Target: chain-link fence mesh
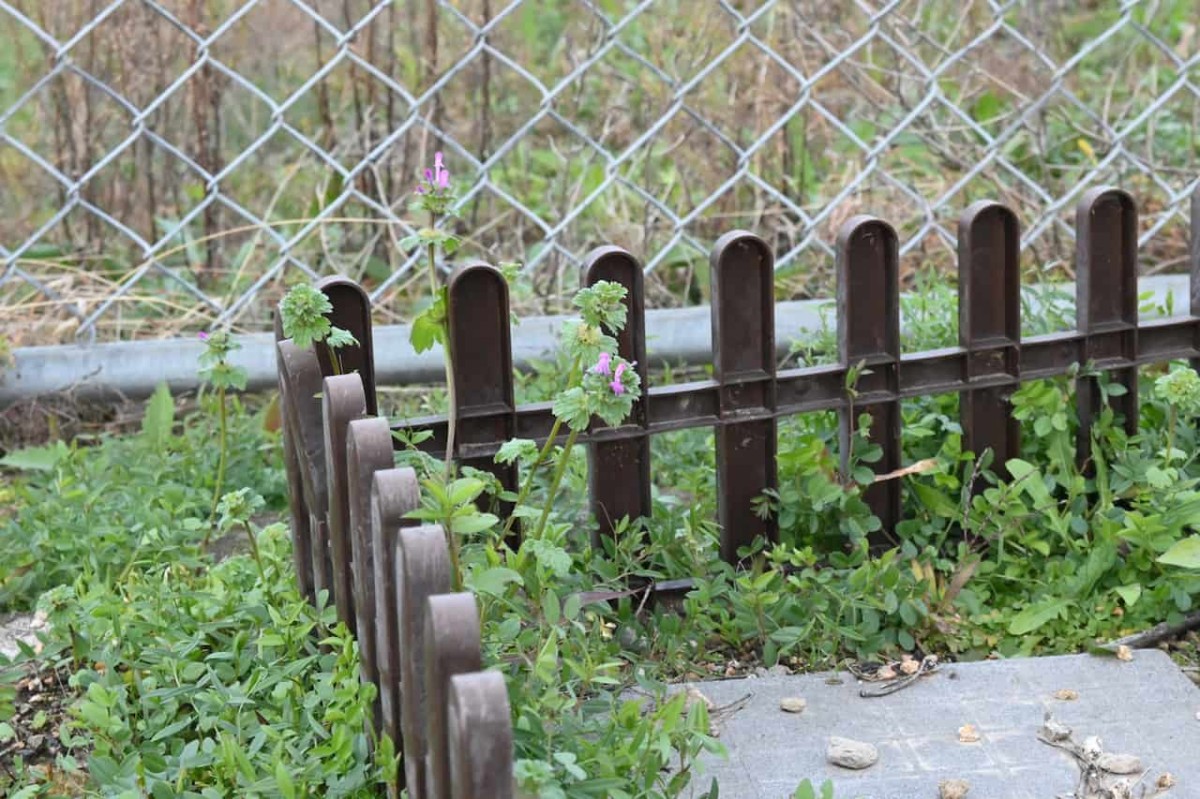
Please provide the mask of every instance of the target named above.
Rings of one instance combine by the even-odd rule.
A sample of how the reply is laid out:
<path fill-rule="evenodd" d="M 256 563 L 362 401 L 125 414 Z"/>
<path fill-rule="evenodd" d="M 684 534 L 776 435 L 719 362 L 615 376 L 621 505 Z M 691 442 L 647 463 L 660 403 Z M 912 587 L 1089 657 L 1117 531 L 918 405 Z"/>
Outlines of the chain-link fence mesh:
<path fill-rule="evenodd" d="M 0 0 L 0 288 L 5 334 L 15 344 L 160 335 L 222 324 L 261 330 L 286 284 L 306 276 L 340 272 L 367 285 L 385 322 L 404 319 L 422 290 L 417 253 L 402 251 L 398 241 L 425 222 L 408 209 L 412 188 L 435 150 L 442 150 L 463 195 L 453 225 L 466 242 L 458 257 L 522 262 L 533 281 L 521 301 L 529 311 L 553 310 L 587 249 L 606 242 L 625 246 L 645 261 L 650 302 L 661 305 L 701 301 L 707 291 L 706 250 L 720 233 L 738 226 L 756 231 L 778 249 L 779 297 L 821 296 L 830 290 L 834 231 L 853 213 L 872 213 L 890 220 L 901 236 L 905 279 L 927 268 L 953 275 L 956 217 L 973 199 L 996 198 L 1019 211 L 1028 270 L 1071 274 L 1073 203 L 1088 186 L 1112 182 L 1135 192 L 1141 207 L 1144 269 L 1181 267 L 1186 251 L 1185 205 L 1200 153 L 1200 68 L 1193 0 L 1151 2 L 903 0 L 157 0 Z"/>

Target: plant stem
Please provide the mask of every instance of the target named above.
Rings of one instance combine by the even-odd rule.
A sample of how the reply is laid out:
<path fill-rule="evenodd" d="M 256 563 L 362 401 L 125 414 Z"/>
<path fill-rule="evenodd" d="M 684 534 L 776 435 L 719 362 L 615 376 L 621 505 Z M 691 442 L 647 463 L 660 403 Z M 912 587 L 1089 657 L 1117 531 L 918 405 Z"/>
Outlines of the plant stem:
<path fill-rule="evenodd" d="M 1169 467 L 1173 459 L 1173 444 L 1175 436 L 1175 431 L 1177 419 L 1176 407 L 1172 406 L 1169 409 L 1169 420 L 1166 459 L 1166 464 Z"/>
<path fill-rule="evenodd" d="M 461 571 L 458 541 L 448 525 L 444 525 L 445 534 L 447 541 L 451 565 L 452 587 L 452 592 L 458 592 L 462 590 L 463 584 L 463 578 Z"/>
<path fill-rule="evenodd" d="M 538 470 L 548 457 L 561 430 L 562 422 L 557 416 L 545 443 L 538 453 L 526 476 L 513 508 L 519 508 L 527 499 L 532 490 L 535 477 Z M 575 382 L 580 365 L 580 360 L 576 358 L 568 375 L 567 384 L 569 388 Z M 516 515 L 509 515 L 502 532 L 501 539 L 506 539 L 510 533 L 516 518 Z"/>
<path fill-rule="evenodd" d="M 450 343 L 449 316 L 449 303 L 447 298 L 445 329 L 445 341 L 443 346 L 445 375 L 448 402 L 446 447 L 445 452 L 445 480 L 449 481 L 453 474 L 453 459 L 457 420 L 456 395 L 454 383 L 452 353 Z M 436 302 L 439 289 L 436 271 L 436 245 L 431 242 L 428 246 L 428 270 L 431 293 L 431 301 Z M 430 229 L 436 229 L 437 217 L 431 212 L 430 219 Z"/>
<path fill-rule="evenodd" d="M 225 387 L 221 385 L 218 389 L 219 417 L 219 459 L 216 479 L 210 512 L 210 524 L 209 529 L 205 536 L 203 543 L 207 545 L 211 532 L 211 523 L 215 518 L 221 494 L 226 467 L 227 457 L 227 424 L 226 391 Z"/>
<path fill-rule="evenodd" d="M 514 510 L 524 504 L 532 490 L 534 479 L 538 470 L 546 460 L 560 431 L 562 423 L 560 419 L 556 418 L 546 441 L 528 471 L 514 505 Z M 516 518 L 515 514 L 510 514 L 503 529 L 502 539 L 506 538 L 511 531 Z"/>
<path fill-rule="evenodd" d="M 267 577 L 257 543 L 255 534 L 248 522 L 244 526 L 253 558 L 257 565 L 259 573 L 261 579 L 265 590 L 269 590 Z"/>
<path fill-rule="evenodd" d="M 570 455 L 579 433 L 577 429 L 572 429 L 560 454 L 559 459 L 534 537 L 540 539 L 546 525 L 559 487 L 569 463 Z"/>

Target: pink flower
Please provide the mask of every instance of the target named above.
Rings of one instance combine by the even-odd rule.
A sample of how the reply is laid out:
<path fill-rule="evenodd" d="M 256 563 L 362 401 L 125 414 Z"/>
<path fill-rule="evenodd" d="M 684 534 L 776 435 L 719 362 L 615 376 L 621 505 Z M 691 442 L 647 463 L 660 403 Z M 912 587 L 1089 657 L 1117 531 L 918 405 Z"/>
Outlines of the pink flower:
<path fill-rule="evenodd" d="M 450 175 L 445 166 L 443 154 L 439 151 L 435 153 L 434 165 L 432 169 L 428 168 L 423 170 L 423 179 L 414 192 L 419 195 L 430 195 L 438 198 L 442 192 L 450 189 Z"/>
<path fill-rule="evenodd" d="M 207 332 L 203 331 L 199 332 L 198 337 L 203 341 L 207 341 L 207 340 L 209 336 Z"/>
<path fill-rule="evenodd" d="M 435 183 L 438 188 L 445 189 L 449 187 L 449 173 L 444 164 L 443 155 L 440 151 L 435 153 L 434 172 Z"/>
<path fill-rule="evenodd" d="M 614 380 L 609 384 L 615 395 L 621 395 L 626 391 L 621 381 L 621 375 L 625 370 L 627 365 L 624 363 L 619 363 L 616 367 L 614 375 Z"/>
<path fill-rule="evenodd" d="M 609 375 L 611 372 L 611 355 L 606 352 L 601 352 L 597 363 L 595 367 L 593 367 L 592 372 L 599 375 Z"/>

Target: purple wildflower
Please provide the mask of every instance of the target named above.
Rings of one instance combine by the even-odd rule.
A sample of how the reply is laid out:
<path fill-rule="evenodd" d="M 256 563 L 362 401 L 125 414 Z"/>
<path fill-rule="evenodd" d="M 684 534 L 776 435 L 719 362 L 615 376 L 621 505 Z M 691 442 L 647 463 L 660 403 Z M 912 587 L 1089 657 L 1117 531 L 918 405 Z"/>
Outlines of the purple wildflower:
<path fill-rule="evenodd" d="M 612 382 L 609 384 L 615 395 L 620 395 L 625 392 L 625 388 L 621 380 L 621 374 L 625 371 L 627 364 L 623 363 L 619 363 L 616 367 Z"/>
<path fill-rule="evenodd" d="M 597 364 L 592 370 L 593 373 L 599 375 L 607 375 L 611 374 L 611 355 L 606 352 L 600 352 Z"/>
<path fill-rule="evenodd" d="M 432 169 L 426 167 L 422 172 L 423 180 L 415 189 L 416 194 L 440 199 L 443 193 L 450 189 L 450 175 L 445 166 L 443 154 L 439 151 L 435 153 L 434 165 Z"/>
<path fill-rule="evenodd" d="M 443 155 L 440 151 L 435 153 L 435 160 L 434 169 L 436 186 L 441 189 L 445 189 L 449 187 L 449 173 L 444 164 Z"/>
<path fill-rule="evenodd" d="M 205 331 L 200 331 L 198 335 L 199 339 L 203 341 L 207 341 L 210 335 Z"/>

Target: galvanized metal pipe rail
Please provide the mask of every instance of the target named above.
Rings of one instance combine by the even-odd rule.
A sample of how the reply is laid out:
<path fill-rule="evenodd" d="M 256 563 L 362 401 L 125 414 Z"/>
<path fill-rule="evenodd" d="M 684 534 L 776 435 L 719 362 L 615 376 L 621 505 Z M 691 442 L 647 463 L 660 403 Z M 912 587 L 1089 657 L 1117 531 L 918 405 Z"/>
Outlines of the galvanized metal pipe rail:
<path fill-rule="evenodd" d="M 0 406 L 31 398 L 69 391 L 82 398 L 143 398 L 150 395 L 158 384 L 165 381 L 174 393 L 198 389 L 197 360 L 205 345 L 197 339 L 165 339 L 115 343 L 22 347 L 13 351 L 13 366 L 0 372 Z M 712 344 L 709 326 L 710 308 L 702 307 L 651 310 L 646 313 L 648 358 L 652 364 L 711 364 Z M 441 351 L 437 348 L 418 355 L 411 350 L 408 324 L 374 327 L 376 373 L 381 385 L 440 381 L 444 375 Z M 785 356 L 791 343 L 822 329 L 822 311 L 831 300 L 780 302 L 775 307 L 775 339 L 779 356 Z M 512 332 L 514 365 L 521 369 L 555 351 L 558 328 L 568 316 L 526 317 Z M 269 333 L 239 335 L 243 348 L 232 356 L 233 363 L 248 370 L 248 390 L 265 390 L 277 385 L 275 338 Z M 1163 275 L 1141 278 L 1138 292 L 1149 294 L 1147 305 L 1164 306 L 1170 297 L 1180 312 L 1187 311 L 1190 293 L 1187 275 Z M 1031 286 L 1024 289 L 1030 306 L 1036 311 L 1047 286 Z M 1072 298 L 1076 290 L 1073 282 L 1052 285 Z M 1154 313 L 1142 313 L 1143 321 L 1159 317 Z"/>

